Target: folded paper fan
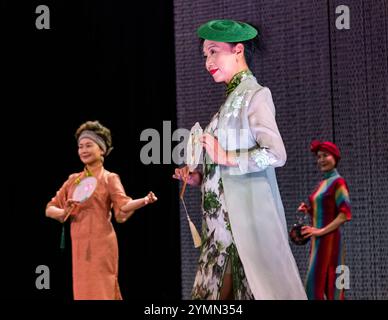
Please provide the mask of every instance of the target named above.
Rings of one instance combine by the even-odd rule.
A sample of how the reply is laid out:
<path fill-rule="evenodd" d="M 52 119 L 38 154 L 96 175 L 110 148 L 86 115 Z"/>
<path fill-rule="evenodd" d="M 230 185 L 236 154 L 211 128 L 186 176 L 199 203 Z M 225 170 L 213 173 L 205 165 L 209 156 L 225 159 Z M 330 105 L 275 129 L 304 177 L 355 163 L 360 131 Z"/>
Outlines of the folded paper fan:
<path fill-rule="evenodd" d="M 191 129 L 187 145 L 186 159 L 186 163 L 189 168 L 189 172 L 193 172 L 200 162 L 201 157 L 202 153 L 202 145 L 199 139 L 203 134 L 203 130 L 197 121 L 194 126 Z"/>
<path fill-rule="evenodd" d="M 199 139 L 202 135 L 203 131 L 201 127 L 197 121 L 191 129 L 187 145 L 186 152 L 186 164 L 188 167 L 190 172 L 193 172 L 200 162 L 201 157 L 202 153 L 202 145 Z M 201 238 L 193 222 L 192 222 L 188 213 L 184 199 L 184 195 L 187 183 L 187 181 L 184 181 L 182 189 L 180 193 L 180 198 L 183 204 L 184 209 L 186 214 L 193 240 L 195 249 L 201 246 Z"/>

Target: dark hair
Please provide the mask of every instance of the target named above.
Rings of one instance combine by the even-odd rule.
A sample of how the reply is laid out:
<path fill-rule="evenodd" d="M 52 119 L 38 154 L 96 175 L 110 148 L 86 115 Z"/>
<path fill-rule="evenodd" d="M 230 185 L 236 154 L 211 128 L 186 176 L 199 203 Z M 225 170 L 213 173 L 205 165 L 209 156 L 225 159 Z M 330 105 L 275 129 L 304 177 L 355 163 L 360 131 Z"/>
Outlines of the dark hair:
<path fill-rule="evenodd" d="M 249 68 L 251 69 L 255 52 L 255 51 L 260 49 L 259 44 L 259 35 L 254 38 L 249 40 L 238 42 L 226 42 L 228 43 L 233 47 L 240 43 L 243 44 L 244 48 L 244 56 Z M 202 54 L 204 39 L 200 39 L 200 44 L 199 49 L 201 53 Z"/>
<path fill-rule="evenodd" d="M 112 145 L 112 141 L 111 132 L 107 127 L 103 126 L 100 122 L 96 120 L 97 121 L 88 121 L 80 125 L 80 127 L 76 130 L 75 137 L 78 142 L 78 140 L 82 132 L 86 130 L 92 131 L 96 134 L 103 139 L 107 147 L 107 152 L 106 150 L 105 156 L 107 156 L 113 148 Z"/>
<path fill-rule="evenodd" d="M 249 67 L 251 67 L 253 60 L 254 54 L 256 50 L 258 47 L 258 38 L 257 36 L 254 38 L 246 41 L 238 42 L 234 42 L 230 43 L 232 46 L 233 47 L 240 43 L 243 44 L 244 48 L 244 55 L 246 62 L 247 63 Z"/>

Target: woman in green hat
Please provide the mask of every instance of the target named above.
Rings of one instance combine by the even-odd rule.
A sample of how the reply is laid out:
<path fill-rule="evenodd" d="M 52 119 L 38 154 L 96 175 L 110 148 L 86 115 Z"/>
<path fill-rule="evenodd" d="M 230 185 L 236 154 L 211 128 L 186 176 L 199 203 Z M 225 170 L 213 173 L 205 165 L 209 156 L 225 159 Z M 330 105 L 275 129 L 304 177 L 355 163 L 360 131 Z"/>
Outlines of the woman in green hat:
<path fill-rule="evenodd" d="M 202 186 L 203 196 L 203 227 L 201 252 L 192 295 L 193 299 L 307 299 L 296 263 L 289 246 L 285 215 L 278 187 L 274 168 L 283 166 L 286 161 L 286 151 L 275 120 L 275 110 L 270 90 L 258 84 L 248 66 L 248 62 L 252 57 L 255 42 L 258 36 L 258 31 L 248 24 L 230 20 L 212 20 L 198 28 L 198 35 L 203 41 L 203 51 L 206 58 L 206 68 L 215 82 L 222 82 L 226 84 L 226 100 L 204 131 L 201 141 L 206 151 L 204 158 L 203 172 L 196 171 L 189 174 L 188 168 L 176 169 L 174 177 L 178 179 L 186 179 L 189 184 Z"/>

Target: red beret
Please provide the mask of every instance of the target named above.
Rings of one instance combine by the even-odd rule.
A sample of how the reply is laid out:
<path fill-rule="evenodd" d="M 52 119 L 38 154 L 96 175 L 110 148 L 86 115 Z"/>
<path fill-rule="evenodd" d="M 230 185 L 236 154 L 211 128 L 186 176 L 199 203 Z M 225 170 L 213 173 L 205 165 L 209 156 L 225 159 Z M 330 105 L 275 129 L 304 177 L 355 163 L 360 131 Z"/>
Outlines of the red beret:
<path fill-rule="evenodd" d="M 311 142 L 310 147 L 311 152 L 316 153 L 320 150 L 321 151 L 325 151 L 330 153 L 335 159 L 337 163 L 341 158 L 340 151 L 338 147 L 333 143 L 329 141 L 326 141 L 322 142 L 318 140 L 315 140 Z"/>

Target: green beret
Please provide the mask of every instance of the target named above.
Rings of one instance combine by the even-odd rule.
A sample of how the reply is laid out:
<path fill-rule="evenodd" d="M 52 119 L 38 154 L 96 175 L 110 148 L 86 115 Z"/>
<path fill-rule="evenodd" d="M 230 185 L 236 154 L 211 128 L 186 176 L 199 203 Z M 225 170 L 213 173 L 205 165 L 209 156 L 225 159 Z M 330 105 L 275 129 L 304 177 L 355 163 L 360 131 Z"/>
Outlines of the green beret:
<path fill-rule="evenodd" d="M 255 28 L 246 23 L 241 22 L 232 20 L 212 20 L 200 26 L 197 31 L 198 36 L 203 39 L 221 42 L 240 42 L 252 39 L 257 36 L 258 32 Z"/>

